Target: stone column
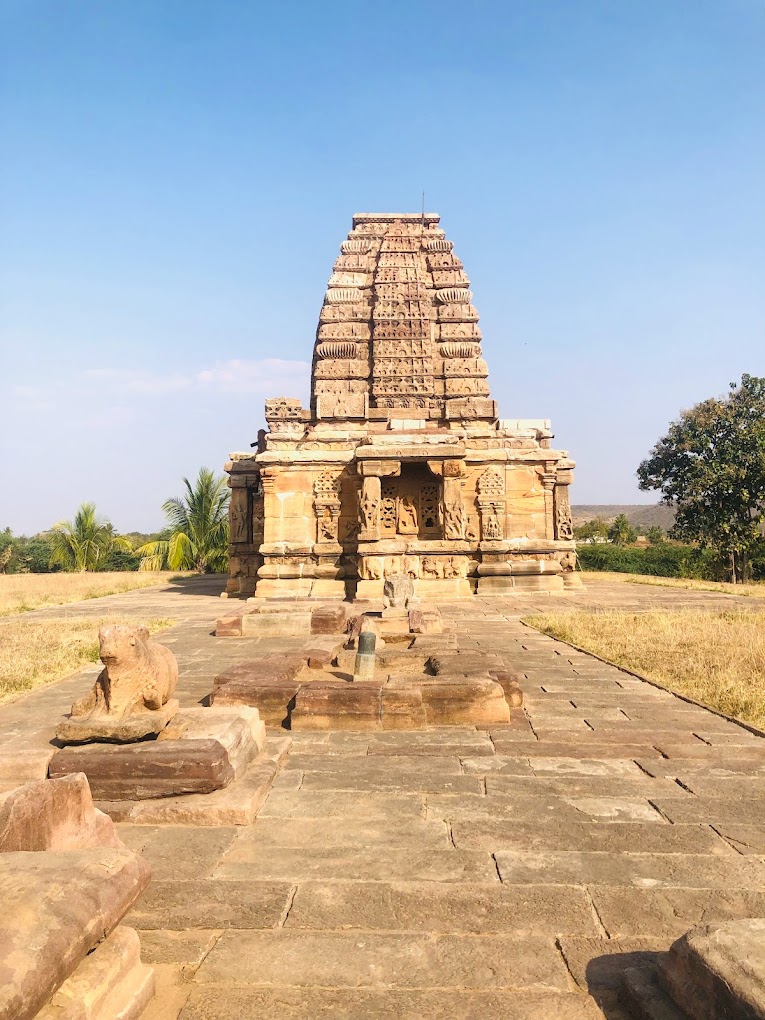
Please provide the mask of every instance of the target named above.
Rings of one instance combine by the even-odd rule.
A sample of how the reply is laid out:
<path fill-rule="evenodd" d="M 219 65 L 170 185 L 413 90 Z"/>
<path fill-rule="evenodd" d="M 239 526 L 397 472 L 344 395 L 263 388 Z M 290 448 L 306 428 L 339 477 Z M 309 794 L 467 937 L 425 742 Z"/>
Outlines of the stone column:
<path fill-rule="evenodd" d="M 555 537 L 554 514 L 554 491 L 556 479 L 556 475 L 554 471 L 547 471 L 541 472 L 540 476 L 544 489 L 545 511 L 545 538 L 552 541 Z"/>

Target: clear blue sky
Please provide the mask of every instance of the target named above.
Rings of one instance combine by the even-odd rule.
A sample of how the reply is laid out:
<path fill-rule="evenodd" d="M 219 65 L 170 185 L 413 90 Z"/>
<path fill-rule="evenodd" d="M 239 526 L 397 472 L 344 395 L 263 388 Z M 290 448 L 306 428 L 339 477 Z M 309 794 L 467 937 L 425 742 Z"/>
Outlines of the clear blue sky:
<path fill-rule="evenodd" d="M 247 448 L 261 426 L 266 395 L 306 395 L 308 367 L 324 287 L 353 211 L 418 211 L 423 188 L 472 278 L 493 389 L 503 417 L 551 417 L 558 440 L 579 462 L 574 503 L 651 501 L 637 491 L 634 469 L 679 410 L 724 389 L 743 372 L 765 375 L 765 5 L 759 0 L 517 0 L 260 3 L 255 0 L 1 0 L 0 329 L 0 524 L 28 534 L 70 515 L 88 498 L 123 531 L 161 526 L 160 504 L 203 464 L 221 469 L 229 451 Z"/>

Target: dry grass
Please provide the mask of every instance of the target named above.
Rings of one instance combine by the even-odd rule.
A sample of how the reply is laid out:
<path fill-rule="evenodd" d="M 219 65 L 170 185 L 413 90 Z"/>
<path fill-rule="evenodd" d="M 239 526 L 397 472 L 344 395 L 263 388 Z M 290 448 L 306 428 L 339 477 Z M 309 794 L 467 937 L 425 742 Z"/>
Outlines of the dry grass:
<path fill-rule="evenodd" d="M 0 574 L 0 616 L 12 615 L 50 606 L 91 599 L 161 584 L 183 575 L 167 571 L 161 572 L 50 573 L 46 574 Z"/>
<path fill-rule="evenodd" d="M 0 702 L 15 694 L 49 683 L 67 676 L 88 663 L 99 661 L 98 632 L 100 627 L 120 623 L 135 625 L 137 620 L 117 615 L 98 617 L 75 617 L 47 620 L 15 620 L 0 622 Z M 154 618 L 144 621 L 152 635 L 173 626 L 175 620 Z"/>
<path fill-rule="evenodd" d="M 726 714 L 765 728 L 765 611 L 738 610 L 725 611 L 691 611 L 630 613 L 617 611 L 578 611 L 541 614 L 525 618 L 524 622 L 549 635 L 569 642 L 643 675 L 669 689 L 685 695 Z"/>
<path fill-rule="evenodd" d="M 734 585 L 728 582 L 719 582 L 686 578 L 673 578 L 602 571 L 583 571 L 581 576 L 585 584 L 597 580 L 622 581 L 635 584 L 677 588 L 688 590 L 707 591 L 717 593 L 744 596 L 752 596 L 765 598 L 765 582 L 755 582 Z"/>

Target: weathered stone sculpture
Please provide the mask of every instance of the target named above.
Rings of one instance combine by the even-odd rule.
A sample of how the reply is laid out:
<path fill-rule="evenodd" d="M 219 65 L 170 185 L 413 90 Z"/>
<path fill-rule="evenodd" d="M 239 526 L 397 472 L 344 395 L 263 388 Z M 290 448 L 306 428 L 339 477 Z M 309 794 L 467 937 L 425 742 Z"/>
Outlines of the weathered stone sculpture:
<path fill-rule="evenodd" d="M 148 736 L 159 734 L 178 710 L 179 702 L 170 698 L 177 684 L 178 668 L 174 655 L 169 649 L 151 640 L 145 627 L 112 626 L 99 630 L 100 658 L 105 665 L 92 690 L 73 703 L 70 716 L 57 727 L 57 737 L 65 743 L 82 743 L 96 741 L 125 743 L 141 740 Z"/>
<path fill-rule="evenodd" d="M 565 451 L 554 450 L 549 420 L 500 419 L 489 389 L 487 364 L 482 355 L 482 336 L 464 268 L 434 214 L 358 214 L 336 260 L 320 314 L 313 359 L 310 408 L 284 396 L 266 401 L 267 432 L 260 435 L 257 451 L 232 454 L 228 469 L 232 491 L 229 593 L 262 597 L 381 598 L 386 578 L 404 573 L 413 579 L 416 595 L 426 597 L 503 593 L 517 589 L 558 590 L 578 583 L 568 491 L 575 467 Z"/>
<path fill-rule="evenodd" d="M 398 574 L 387 577 L 384 582 L 383 593 L 383 607 L 403 611 L 409 606 L 410 602 L 415 600 L 414 593 L 414 585 L 412 580 L 407 574 Z"/>

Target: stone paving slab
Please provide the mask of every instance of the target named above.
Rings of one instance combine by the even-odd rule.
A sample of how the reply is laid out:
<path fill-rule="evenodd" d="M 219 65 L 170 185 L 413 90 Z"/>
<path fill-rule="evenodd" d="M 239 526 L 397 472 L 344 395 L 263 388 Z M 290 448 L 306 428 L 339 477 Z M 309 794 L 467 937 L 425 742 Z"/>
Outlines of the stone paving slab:
<path fill-rule="evenodd" d="M 202 882 L 197 880 L 169 881 L 153 880 L 138 904 L 127 916 L 126 923 L 140 929 L 234 928 L 238 929 L 271 928 L 279 924 L 289 905 L 293 890 L 289 883 L 277 882 L 219 880 Z"/>
<path fill-rule="evenodd" d="M 660 854 L 677 854 L 700 853 L 726 856 L 731 850 L 711 827 L 691 824 L 679 825 L 634 822 L 585 822 L 559 821 L 553 818 L 546 822 L 504 821 L 505 820 L 457 822 L 451 824 L 452 839 L 456 848 L 486 850 L 493 853 L 503 850 L 597 851 L 621 853 L 638 852 Z"/>
<path fill-rule="evenodd" d="M 520 935 L 596 934 L 598 930 L 586 891 L 572 886 L 516 885 L 462 883 L 457 888 L 434 883 L 346 882 L 305 882 L 298 887 L 286 925 L 288 930 L 305 928 L 320 930 L 354 929 L 406 932 L 436 931 L 443 933 L 468 932 L 484 934 L 493 932 Z"/>
<path fill-rule="evenodd" d="M 299 732 L 254 826 L 119 825 L 121 838 L 153 863 L 154 879 L 128 921 L 141 929 L 144 959 L 156 967 L 159 992 L 141 1020 L 286 1020 L 387 1020 L 476 1020 L 498 1015 L 508 1020 L 624 1020 L 616 990 L 622 971 L 666 951 L 675 936 L 695 923 L 765 912 L 765 741 L 738 725 L 520 624 L 523 613 L 580 605 L 630 609 L 755 606 L 753 600 L 598 581 L 590 591 L 565 598 L 492 598 L 442 606 L 460 648 L 494 653 L 521 680 L 526 704 L 507 726 L 438 728 L 419 733 Z M 221 613 L 218 579 L 204 578 L 178 589 L 136 592 L 83 604 L 84 613 L 174 616 L 180 623 L 159 637 L 177 654 L 180 666 L 179 698 L 183 705 L 204 703 L 216 673 L 261 656 L 292 654 L 303 639 L 212 638 L 212 623 Z M 58 716 L 93 681 L 90 667 L 74 677 L 0 708 L 0 769 L 40 770 Z M 58 616 L 80 607 L 44 611 Z"/>
<path fill-rule="evenodd" d="M 568 970 L 553 939 L 496 935 L 386 934 L 371 932 L 359 933 L 278 931 L 269 933 L 242 930 L 224 932 L 203 962 L 193 979 L 198 983 L 230 982 L 237 984 L 363 988 L 414 988 L 531 989 L 564 992 L 569 990 Z"/>
<path fill-rule="evenodd" d="M 701 889 L 687 888 L 631 889 L 620 887 L 595 887 L 591 888 L 592 897 L 599 917 L 608 935 L 614 937 L 629 935 L 665 935 L 672 939 L 677 938 L 690 928 L 699 924 L 736 918 L 765 916 L 765 891 L 744 889 Z"/>
<path fill-rule="evenodd" d="M 660 854 L 559 851 L 524 852 L 516 851 L 501 851 L 494 855 L 502 883 L 524 885 L 538 883 L 554 885 L 609 885 L 640 888 L 676 887 L 686 889 L 750 889 L 765 890 L 765 867 L 761 861 L 735 855 L 717 856 L 701 854 Z"/>
<path fill-rule="evenodd" d="M 330 1017 L 334 1020 L 433 1020 L 484 1020 L 488 1017 L 500 1017 L 505 1020 L 602 1020 L 603 1015 L 592 1000 L 583 994 L 515 990 L 503 991 L 466 990 L 460 989 L 403 991 L 397 988 L 380 991 L 307 988 L 247 988 L 228 985 L 195 987 L 181 1013 L 181 1020 L 251 1020 L 255 1017 L 269 1020 L 316 1020 L 320 1017 Z"/>

